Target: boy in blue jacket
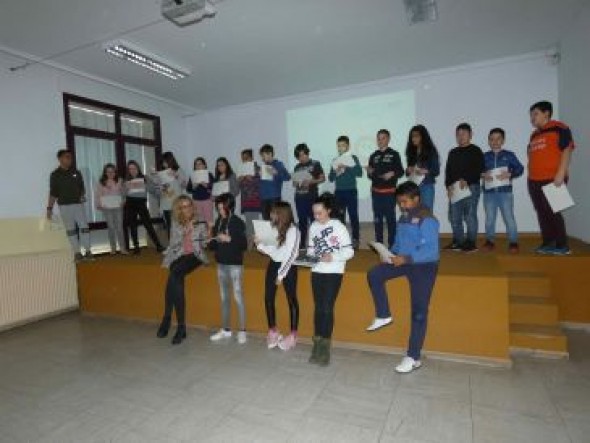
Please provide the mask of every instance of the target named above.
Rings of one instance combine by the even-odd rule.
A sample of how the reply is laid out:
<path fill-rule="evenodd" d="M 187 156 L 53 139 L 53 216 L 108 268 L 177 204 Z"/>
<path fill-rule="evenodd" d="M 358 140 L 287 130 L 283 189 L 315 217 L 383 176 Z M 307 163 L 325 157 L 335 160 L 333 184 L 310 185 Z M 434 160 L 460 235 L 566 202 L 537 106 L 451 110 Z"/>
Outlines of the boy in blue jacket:
<path fill-rule="evenodd" d="M 368 272 L 368 281 L 376 308 L 376 317 L 373 322 L 366 330 L 370 332 L 392 323 L 392 319 L 385 285 L 388 280 L 405 276 L 410 283 L 412 309 L 411 316 L 411 329 L 407 354 L 395 369 L 399 373 L 408 373 L 421 366 L 420 355 L 426 334 L 429 303 L 437 275 L 439 258 L 439 223 L 430 210 L 421 203 L 419 186 L 409 181 L 400 185 L 396 191 L 396 198 L 402 212 L 398 225 L 396 240 L 390 251 L 394 254 L 389 263 L 378 264 Z"/>
<path fill-rule="evenodd" d="M 282 162 L 274 158 L 274 149 L 272 145 L 266 144 L 261 147 L 259 151 L 262 161 L 260 177 L 261 177 L 259 191 L 261 201 L 263 220 L 270 220 L 270 212 L 273 204 L 281 200 L 282 194 L 282 188 L 283 182 L 291 180 L 291 176 Z M 261 170 L 265 167 L 265 171 Z"/>
<path fill-rule="evenodd" d="M 500 128 L 494 128 L 489 133 L 488 140 L 491 150 L 484 154 L 485 167 L 482 176 L 484 180 L 484 206 L 486 217 L 486 241 L 482 249 L 489 252 L 495 249 L 496 220 L 498 209 L 499 209 L 505 224 L 509 245 L 509 252 L 514 254 L 519 252 L 517 227 L 514 215 L 514 201 L 512 185 L 512 179 L 519 177 L 523 174 L 524 168 L 514 153 L 503 148 L 505 137 L 505 131 Z M 502 167 L 502 172 L 497 170 Z"/>

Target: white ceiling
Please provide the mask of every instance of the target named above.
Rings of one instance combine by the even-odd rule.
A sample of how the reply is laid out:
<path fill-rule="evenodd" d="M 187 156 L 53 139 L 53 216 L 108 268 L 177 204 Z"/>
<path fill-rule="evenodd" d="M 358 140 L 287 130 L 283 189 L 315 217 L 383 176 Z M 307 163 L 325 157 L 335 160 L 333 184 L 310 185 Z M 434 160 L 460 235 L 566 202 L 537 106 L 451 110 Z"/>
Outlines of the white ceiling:
<path fill-rule="evenodd" d="M 389 77 L 546 49 L 557 44 L 586 0 L 497 0 L 438 0 L 439 20 L 432 24 L 408 25 L 402 0 L 225 0 L 218 5 L 218 15 L 213 19 L 183 29 L 161 19 L 159 0 L 0 0 L 0 45 L 40 57 L 52 57 L 55 62 L 200 109 L 206 109 L 341 86 Z M 109 56 L 102 49 L 101 44 L 124 32 L 122 39 L 192 71 L 190 78 L 175 82 Z M 86 47 L 53 57 L 81 46 Z"/>

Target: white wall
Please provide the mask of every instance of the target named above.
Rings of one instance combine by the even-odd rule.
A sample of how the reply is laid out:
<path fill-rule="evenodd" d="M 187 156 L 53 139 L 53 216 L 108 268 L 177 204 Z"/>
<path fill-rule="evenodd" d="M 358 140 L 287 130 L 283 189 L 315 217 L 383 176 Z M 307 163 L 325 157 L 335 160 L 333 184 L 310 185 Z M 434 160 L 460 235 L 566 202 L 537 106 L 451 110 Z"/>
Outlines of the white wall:
<path fill-rule="evenodd" d="M 588 119 L 590 104 L 590 90 L 588 86 L 588 80 L 590 72 L 590 52 L 588 48 L 590 41 L 590 4 L 586 4 L 580 14 L 577 15 L 577 21 L 570 27 L 569 32 L 561 42 L 561 62 L 559 68 L 559 88 L 560 116 L 572 129 L 577 148 L 574 154 L 570 171 L 571 175 L 570 188 L 577 205 L 566 213 L 568 234 L 590 242 L 590 200 L 586 198 L 590 185 L 590 152 L 587 145 L 590 140 L 590 125 Z"/>
<path fill-rule="evenodd" d="M 285 160 L 291 155 L 292 147 L 288 147 L 285 112 L 293 108 L 410 89 L 414 89 L 416 93 L 417 122 L 427 125 L 444 160 L 450 148 L 454 146 L 454 128 L 459 122 L 468 121 L 474 128 L 474 142 L 487 149 L 487 134 L 490 128 L 500 126 L 507 130 L 507 148 L 515 150 L 522 161 L 526 163 L 526 148 L 531 129 L 528 119 L 528 107 L 540 98 L 557 102 L 557 68 L 549 65 L 542 54 L 529 54 L 521 57 L 498 60 L 406 77 L 352 86 L 347 88 L 302 95 L 226 108 L 187 118 L 189 145 L 184 157 L 187 167 L 198 154 L 204 156 L 212 163 L 217 156 L 225 155 L 235 164 L 238 160 L 240 150 L 245 147 L 257 148 L 267 142 L 278 148 L 278 158 Z M 538 227 L 526 190 L 525 179 L 516 181 L 516 214 L 520 231 L 538 231 Z M 442 222 L 443 232 L 451 231 L 447 219 L 447 205 L 442 183 L 439 179 L 435 211 Z M 408 134 L 393 134 L 393 147 L 403 151 Z M 366 221 L 372 219 L 369 203 L 364 201 L 361 205 L 361 218 Z M 480 230 L 483 230 L 483 216 L 480 220 Z M 291 191 L 287 189 L 285 197 L 290 197 Z"/>
<path fill-rule="evenodd" d="M 172 147 L 178 152 L 186 146 L 186 128 L 182 115 L 186 110 L 139 94 L 38 64 L 16 72 L 10 72 L 9 67 L 22 64 L 22 60 L 0 53 L 0 145 L 2 149 L 2 160 L 0 164 L 0 218 L 43 215 L 46 207 L 49 174 L 56 166 L 55 154 L 58 148 L 65 146 L 65 135 L 62 92 L 67 92 L 161 116 L 163 148 Z"/>

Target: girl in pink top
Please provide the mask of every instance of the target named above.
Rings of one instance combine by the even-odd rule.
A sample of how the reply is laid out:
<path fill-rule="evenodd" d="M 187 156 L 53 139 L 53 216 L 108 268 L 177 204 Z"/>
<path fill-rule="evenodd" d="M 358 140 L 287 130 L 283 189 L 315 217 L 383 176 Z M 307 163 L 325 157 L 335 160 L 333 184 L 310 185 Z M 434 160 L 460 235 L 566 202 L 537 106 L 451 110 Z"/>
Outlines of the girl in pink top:
<path fill-rule="evenodd" d="M 117 240 L 121 254 L 127 255 L 128 253 L 124 237 L 123 224 L 124 189 L 123 182 L 118 176 L 116 167 L 113 163 L 109 163 L 104 166 L 102 175 L 99 181 L 96 191 L 96 208 L 102 212 L 107 226 L 112 255 L 117 253 Z"/>

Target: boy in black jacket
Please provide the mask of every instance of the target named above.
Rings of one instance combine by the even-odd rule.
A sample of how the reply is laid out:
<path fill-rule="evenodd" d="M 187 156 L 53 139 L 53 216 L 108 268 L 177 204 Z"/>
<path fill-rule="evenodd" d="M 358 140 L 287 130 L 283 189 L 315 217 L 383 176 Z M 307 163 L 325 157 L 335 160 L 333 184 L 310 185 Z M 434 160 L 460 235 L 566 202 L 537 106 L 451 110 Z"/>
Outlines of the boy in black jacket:
<path fill-rule="evenodd" d="M 481 189 L 481 175 L 485 169 L 484 155 L 481 148 L 471 143 L 472 129 L 468 123 L 460 123 L 456 129 L 456 138 L 458 146 L 450 151 L 447 159 L 445 181 L 450 201 L 449 218 L 452 226 L 453 236 L 452 243 L 444 249 L 451 250 L 469 252 L 477 251 L 476 243 L 478 230 L 478 222 L 477 211 Z M 471 194 L 457 201 L 453 202 L 454 197 L 457 197 L 458 193 L 468 187 Z M 467 234 L 464 233 L 464 221 L 467 227 Z"/>
<path fill-rule="evenodd" d="M 389 131 L 385 129 L 380 129 L 377 134 L 377 141 L 378 149 L 370 156 L 367 168 L 368 176 L 372 182 L 371 190 L 372 192 L 372 202 L 374 217 L 375 241 L 383 244 L 383 217 L 386 221 L 388 233 L 388 246 L 391 247 L 395 243 L 396 227 L 396 202 L 395 193 L 398 179 L 404 175 L 404 171 L 399 153 L 389 147 L 390 137 Z"/>
<path fill-rule="evenodd" d="M 222 308 L 222 328 L 210 337 L 211 341 L 218 341 L 224 339 L 231 338 L 232 334 L 230 327 L 230 281 L 232 285 L 239 316 L 240 329 L 237 335 L 238 343 L 243 344 L 247 341 L 245 329 L 245 308 L 243 298 L 243 256 L 247 248 L 246 225 L 240 217 L 234 214 L 235 204 L 235 197 L 228 192 L 215 198 L 215 204 L 219 215 L 213 227 L 212 238 L 209 243 L 215 253 Z"/>

